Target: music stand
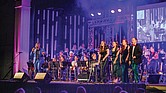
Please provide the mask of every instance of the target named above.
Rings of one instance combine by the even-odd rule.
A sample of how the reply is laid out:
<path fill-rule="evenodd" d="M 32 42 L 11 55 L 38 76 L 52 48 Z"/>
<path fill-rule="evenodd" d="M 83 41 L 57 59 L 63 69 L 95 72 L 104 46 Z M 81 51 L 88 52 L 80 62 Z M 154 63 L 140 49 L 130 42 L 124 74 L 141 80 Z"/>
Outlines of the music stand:
<path fill-rule="evenodd" d="M 86 61 L 78 61 L 80 62 L 76 62 L 78 63 L 78 67 L 86 67 Z"/>

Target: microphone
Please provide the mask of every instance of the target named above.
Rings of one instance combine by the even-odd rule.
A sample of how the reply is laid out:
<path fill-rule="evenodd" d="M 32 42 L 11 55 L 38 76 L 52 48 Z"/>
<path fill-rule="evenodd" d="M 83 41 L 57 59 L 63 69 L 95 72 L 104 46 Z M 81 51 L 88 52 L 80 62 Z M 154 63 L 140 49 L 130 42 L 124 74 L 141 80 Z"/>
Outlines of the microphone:
<path fill-rule="evenodd" d="M 19 54 L 24 52 L 18 52 Z"/>

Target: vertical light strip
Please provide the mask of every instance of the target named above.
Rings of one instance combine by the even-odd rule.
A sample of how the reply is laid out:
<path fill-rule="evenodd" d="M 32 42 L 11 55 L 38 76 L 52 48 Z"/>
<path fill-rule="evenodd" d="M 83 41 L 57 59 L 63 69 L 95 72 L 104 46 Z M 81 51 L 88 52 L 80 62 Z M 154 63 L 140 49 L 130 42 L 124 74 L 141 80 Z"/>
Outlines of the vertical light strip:
<path fill-rule="evenodd" d="M 58 30 L 58 21 L 56 21 L 55 28 L 55 36 L 57 36 Z M 56 19 L 58 16 L 58 11 L 56 11 Z"/>
<path fill-rule="evenodd" d="M 77 43 L 78 41 L 77 45 L 79 48 L 80 42 L 79 38 L 80 40 L 80 14 L 78 17 L 78 28 L 79 26 L 78 31 L 78 36 L 77 34 L 78 38 Z"/>
<path fill-rule="evenodd" d="M 48 54 L 48 42 L 46 45 L 46 54 Z"/>
<path fill-rule="evenodd" d="M 52 12 L 52 21 L 54 21 L 54 16 L 55 12 L 53 10 Z"/>
<path fill-rule="evenodd" d="M 38 16 L 40 14 L 40 10 L 38 10 Z"/>
<path fill-rule="evenodd" d="M 39 34 L 39 22 L 40 22 L 38 18 L 37 20 L 37 34 Z"/>
<path fill-rule="evenodd" d="M 64 43 L 64 50 L 66 47 L 66 43 Z"/>
<path fill-rule="evenodd" d="M 78 25 L 80 25 L 80 14 L 78 17 Z"/>
<path fill-rule="evenodd" d="M 43 38 L 43 43 L 42 47 L 45 48 L 44 44 L 45 42 L 44 43 L 45 39 L 45 24 L 43 24 L 43 35 L 42 40 Z"/>
<path fill-rule="evenodd" d="M 83 21 L 82 34 L 82 39 L 84 42 L 84 36 L 85 38 L 84 34 L 84 30 L 85 30 L 84 26 L 85 18 L 83 16 Z"/>
<path fill-rule="evenodd" d="M 53 53 L 54 48 L 53 50 L 54 42 L 54 25 L 52 25 L 52 32 L 51 36 L 52 34 L 51 39 L 51 58 L 53 58 L 53 55 L 54 51 Z"/>
<path fill-rule="evenodd" d="M 71 32 L 72 29 L 70 27 L 70 51 L 71 49 L 71 38 L 72 40 L 71 36 L 72 38 L 71 34 L 72 30 Z"/>
<path fill-rule="evenodd" d="M 56 22 L 55 29 L 55 36 L 57 36 L 58 24 L 57 20 Z"/>
<path fill-rule="evenodd" d="M 70 26 L 72 23 L 72 16 L 70 16 Z"/>
<path fill-rule="evenodd" d="M 155 18 L 156 16 L 156 9 L 152 9 L 154 10 L 153 17 L 154 19 L 153 20 L 157 19 Z"/>
<path fill-rule="evenodd" d="M 76 43 L 76 15 L 74 15 L 74 43 Z"/>
<path fill-rule="evenodd" d="M 98 31 L 97 35 L 98 33 L 98 46 L 100 43 L 100 39 L 101 41 L 100 34 Z"/>
<path fill-rule="evenodd" d="M 78 37 L 77 44 L 78 48 L 79 46 L 80 41 L 79 43 L 80 34 L 79 36 L 80 30 L 78 27 Z"/>
<path fill-rule="evenodd" d="M 67 17 L 66 15 L 65 20 L 66 21 L 65 28 L 65 39 L 67 39 Z"/>
<path fill-rule="evenodd" d="M 49 10 L 47 10 L 47 39 L 49 39 Z"/>
<path fill-rule="evenodd" d="M 67 25 L 65 25 L 65 39 L 67 39 Z"/>
<path fill-rule="evenodd" d="M 160 10 L 159 12 L 160 8 L 158 8 L 158 15 L 160 15 Z M 158 19 L 160 19 L 160 16 L 158 16 Z"/>
<path fill-rule="evenodd" d="M 57 40 L 53 41 L 55 42 L 54 45 L 54 51 L 56 51 L 56 49 L 57 45 L 56 47 Z"/>
<path fill-rule="evenodd" d="M 58 17 L 58 11 L 56 11 L 56 17 Z"/>
<path fill-rule="evenodd" d="M 70 16 L 70 51 L 71 49 L 71 36 L 72 38 L 71 33 L 72 28 L 71 30 L 72 20 L 72 16 Z"/>
<path fill-rule="evenodd" d="M 37 42 L 39 42 L 39 38 L 37 38 Z"/>
<path fill-rule="evenodd" d="M 39 30 L 40 20 L 39 19 L 41 18 L 38 18 L 37 21 L 37 33 L 38 35 L 40 31 Z M 38 14 L 40 17 L 40 10 L 38 10 Z M 38 42 L 39 42 L 39 41 L 38 40 Z"/>
<path fill-rule="evenodd" d="M 43 20 L 45 20 L 45 10 L 43 10 Z"/>

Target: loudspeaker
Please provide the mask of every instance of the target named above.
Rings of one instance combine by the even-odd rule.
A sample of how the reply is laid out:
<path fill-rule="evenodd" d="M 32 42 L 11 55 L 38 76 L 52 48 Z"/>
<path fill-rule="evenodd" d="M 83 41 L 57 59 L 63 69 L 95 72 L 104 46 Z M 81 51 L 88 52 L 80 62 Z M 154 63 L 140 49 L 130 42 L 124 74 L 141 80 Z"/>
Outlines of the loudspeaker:
<path fill-rule="evenodd" d="M 153 84 L 158 84 L 159 83 L 160 75 L 149 75 L 148 80 L 147 78 L 148 83 Z"/>
<path fill-rule="evenodd" d="M 36 82 L 41 83 L 50 83 L 50 82 L 52 79 L 52 77 L 47 73 L 37 73 L 34 79 Z"/>
<path fill-rule="evenodd" d="M 15 80 L 19 82 L 25 82 L 29 80 L 30 79 L 28 75 L 26 73 L 22 72 L 19 72 L 15 73 L 15 74 L 13 78 L 13 80 Z"/>
<path fill-rule="evenodd" d="M 82 72 L 82 73 L 78 75 L 78 81 L 87 82 L 89 78 L 88 72 Z"/>

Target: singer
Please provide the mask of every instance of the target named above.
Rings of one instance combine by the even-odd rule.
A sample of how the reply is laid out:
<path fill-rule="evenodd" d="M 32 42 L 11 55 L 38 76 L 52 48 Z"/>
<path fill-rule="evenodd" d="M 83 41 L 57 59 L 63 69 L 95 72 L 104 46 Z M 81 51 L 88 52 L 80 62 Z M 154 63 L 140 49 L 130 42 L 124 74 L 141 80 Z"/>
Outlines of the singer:
<path fill-rule="evenodd" d="M 41 68 L 42 64 L 44 63 L 44 59 L 45 53 L 44 49 L 40 48 L 40 43 L 36 43 L 34 48 L 32 48 L 32 50 L 30 54 L 30 56 L 33 56 L 33 58 L 34 70 L 35 74 L 42 71 Z"/>
<path fill-rule="evenodd" d="M 129 65 L 128 65 L 129 51 L 130 47 L 128 45 L 128 41 L 125 39 L 122 40 L 122 45 L 120 51 L 120 60 L 122 75 L 122 83 L 128 83 L 129 82 L 128 73 L 128 69 Z"/>
<path fill-rule="evenodd" d="M 100 81 L 102 82 L 106 82 L 107 78 L 107 77 L 109 74 L 108 70 L 109 72 L 108 68 L 109 70 L 109 65 L 107 59 L 109 55 L 110 51 L 109 53 L 109 49 L 108 46 L 107 46 L 105 41 L 101 41 L 101 43 L 99 49 L 100 47 L 99 51 L 98 55 L 99 53 L 98 64 L 100 64 Z"/>
<path fill-rule="evenodd" d="M 138 66 L 142 61 L 141 57 L 142 55 L 142 51 L 141 47 L 137 42 L 137 38 L 132 38 L 132 44 L 130 48 L 130 54 L 129 52 L 130 56 L 130 59 L 129 64 L 131 64 L 134 76 L 134 79 L 135 83 L 138 83 L 139 81 Z"/>

